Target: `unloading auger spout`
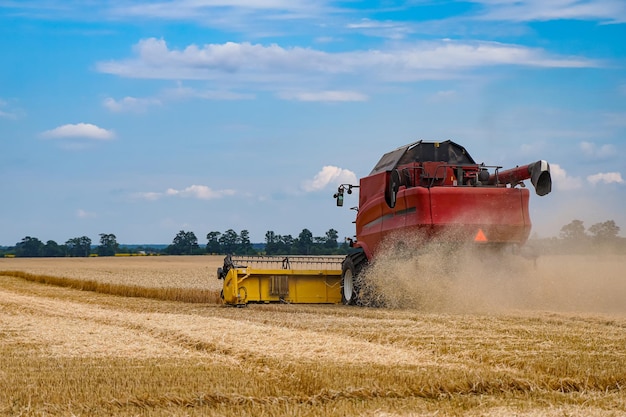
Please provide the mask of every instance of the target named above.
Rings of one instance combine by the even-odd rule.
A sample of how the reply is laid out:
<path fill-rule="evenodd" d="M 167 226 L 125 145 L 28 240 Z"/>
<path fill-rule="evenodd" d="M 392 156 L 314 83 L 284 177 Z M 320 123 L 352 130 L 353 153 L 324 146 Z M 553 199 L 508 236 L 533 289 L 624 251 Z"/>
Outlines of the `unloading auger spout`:
<path fill-rule="evenodd" d="M 542 196 L 546 195 L 550 193 L 552 184 L 551 180 L 550 167 L 547 161 L 543 160 L 538 161 L 533 163 L 502 171 L 498 171 L 495 173 L 490 175 L 488 183 L 491 184 L 510 184 L 515 185 L 529 178 L 534 187 L 537 195 Z"/>

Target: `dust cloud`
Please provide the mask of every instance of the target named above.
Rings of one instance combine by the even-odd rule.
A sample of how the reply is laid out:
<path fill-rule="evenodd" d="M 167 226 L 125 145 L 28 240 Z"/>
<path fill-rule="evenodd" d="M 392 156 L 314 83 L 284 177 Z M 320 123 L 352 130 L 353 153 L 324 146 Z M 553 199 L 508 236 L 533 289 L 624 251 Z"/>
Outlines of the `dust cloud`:
<path fill-rule="evenodd" d="M 361 275 L 361 296 L 363 304 L 393 308 L 407 308 L 430 312 L 474 313 L 479 312 L 503 312 L 513 310 L 525 310 L 614 314 L 626 315 L 626 255 L 563 255 L 529 256 L 523 251 L 519 255 L 510 251 L 428 242 L 416 237 L 399 239 L 389 244 L 377 255 L 376 259 Z"/>

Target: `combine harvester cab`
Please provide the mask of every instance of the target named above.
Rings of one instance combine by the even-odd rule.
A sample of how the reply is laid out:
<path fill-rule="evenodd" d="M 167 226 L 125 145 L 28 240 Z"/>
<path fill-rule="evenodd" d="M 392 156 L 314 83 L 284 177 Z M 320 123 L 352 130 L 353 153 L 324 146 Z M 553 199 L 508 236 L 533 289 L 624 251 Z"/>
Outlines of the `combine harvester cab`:
<path fill-rule="evenodd" d="M 335 304 L 341 302 L 341 294 L 340 285 L 343 256 L 235 256 L 227 255 L 224 261 L 224 266 L 218 269 L 218 279 L 224 280 L 222 295 L 222 299 L 225 304 L 240 306 L 244 306 L 249 303 L 331 303 Z"/>

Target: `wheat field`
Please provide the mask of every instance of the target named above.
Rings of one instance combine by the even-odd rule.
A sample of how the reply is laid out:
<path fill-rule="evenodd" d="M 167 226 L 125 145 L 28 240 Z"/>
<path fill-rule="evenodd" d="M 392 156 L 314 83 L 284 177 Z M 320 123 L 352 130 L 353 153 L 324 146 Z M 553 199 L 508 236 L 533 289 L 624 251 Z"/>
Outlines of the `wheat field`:
<path fill-rule="evenodd" d="M 0 415 L 21 416 L 421 416 L 626 416 L 626 257 L 541 257 L 536 267 L 516 261 L 497 265 L 467 260 L 455 272 L 433 260 L 422 259 L 419 264 L 383 259 L 368 272 L 373 282 L 379 280 L 388 308 L 363 308 L 334 305 L 251 305 L 245 308 L 222 307 L 214 296 L 221 289 L 214 270 L 222 264 L 222 257 L 200 256 L 192 257 L 157 257 L 33 259 L 0 259 Z"/>

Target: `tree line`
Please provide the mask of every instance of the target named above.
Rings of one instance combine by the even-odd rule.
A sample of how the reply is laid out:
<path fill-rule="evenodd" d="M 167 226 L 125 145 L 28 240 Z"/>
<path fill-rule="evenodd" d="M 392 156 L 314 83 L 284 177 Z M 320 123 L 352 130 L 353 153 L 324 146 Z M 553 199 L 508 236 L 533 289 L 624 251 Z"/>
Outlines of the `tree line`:
<path fill-rule="evenodd" d="M 193 232 L 181 231 L 177 234 L 172 243 L 164 251 L 169 254 L 220 254 L 253 255 L 257 254 L 270 255 L 315 255 L 346 254 L 349 248 L 346 242 L 339 244 L 338 239 L 338 232 L 334 229 L 329 229 L 323 237 L 314 237 L 311 230 L 304 228 L 296 238 L 291 235 L 279 235 L 272 231 L 267 231 L 265 235 L 265 242 L 257 248 L 250 240 L 249 230 L 242 230 L 239 234 L 231 228 L 222 233 L 217 231 L 210 232 L 206 235 L 207 243 L 204 249 L 199 245 L 197 237 Z"/>
<path fill-rule="evenodd" d="M 576 219 L 565 225 L 560 230 L 559 237 L 542 239 L 538 242 L 542 250 L 546 253 L 562 254 L 617 253 L 626 253 L 626 238 L 619 237 L 620 227 L 612 220 L 595 223 L 586 228 L 583 221 Z"/>
<path fill-rule="evenodd" d="M 593 241 L 602 243 L 603 242 L 611 242 L 616 240 L 619 233 L 620 229 L 613 220 L 593 224 L 587 229 L 586 229 L 582 220 L 574 220 L 573 221 L 562 227 L 560 231 L 560 237 L 569 241 L 574 241 L 585 242 L 591 239 Z"/>
<path fill-rule="evenodd" d="M 296 238 L 290 234 L 284 235 L 277 234 L 273 231 L 266 231 L 265 242 L 260 244 L 253 244 L 250 239 L 249 230 L 243 230 L 238 233 L 231 228 L 224 232 L 212 231 L 206 234 L 207 243 L 201 247 L 194 232 L 181 230 L 176 235 L 171 243 L 164 248 L 135 246 L 131 248 L 120 245 L 114 233 L 99 233 L 99 244 L 94 246 L 91 239 L 86 236 L 71 238 L 63 244 L 58 244 L 51 239 L 44 243 L 35 237 L 27 236 L 13 247 L 0 247 L 0 256 L 31 257 L 68 257 L 113 256 L 117 254 L 127 254 L 140 253 L 166 255 L 201 255 L 205 254 L 268 255 L 317 255 L 346 254 L 350 248 L 346 242 L 339 243 L 337 230 L 331 228 L 322 236 L 313 236 L 311 230 L 304 228 Z M 589 251 L 591 247 L 602 250 L 609 248 L 626 251 L 626 239 L 618 237 L 620 227 L 612 220 L 596 223 L 587 228 L 582 220 L 574 220 L 560 228 L 559 238 L 537 239 L 539 245 L 547 251 L 552 253 Z"/>
<path fill-rule="evenodd" d="M 0 255 L 12 255 L 18 257 L 86 257 L 91 255 L 106 256 L 112 256 L 120 250 L 119 245 L 114 234 L 100 234 L 100 245 L 93 249 L 91 238 L 84 236 L 69 239 L 63 244 L 59 244 L 53 240 L 48 240 L 45 244 L 36 237 L 27 236 L 24 238 L 13 247 L 5 248 L 0 248 Z"/>
<path fill-rule="evenodd" d="M 118 244 L 116 234 L 106 233 L 99 234 L 100 239 L 98 245 L 93 245 L 91 239 L 86 236 L 71 238 L 61 245 L 51 239 L 44 243 L 36 237 L 27 236 L 13 247 L 0 247 L 0 256 L 31 257 L 68 257 L 113 256 L 117 254 L 132 254 L 136 253 L 166 255 L 188 255 L 221 254 L 252 255 L 258 254 L 269 255 L 309 255 L 346 254 L 349 248 L 347 244 L 338 242 L 338 232 L 334 229 L 329 229 L 323 237 L 314 237 L 310 230 L 305 228 L 296 238 L 291 235 L 279 235 L 272 231 L 267 231 L 264 244 L 252 244 L 248 230 L 243 230 L 239 233 L 230 228 L 223 233 L 215 231 L 209 232 L 206 236 L 207 242 L 203 247 L 199 244 L 198 239 L 194 232 L 182 230 L 177 233 L 171 244 L 164 248 L 135 246 L 131 248 Z"/>

